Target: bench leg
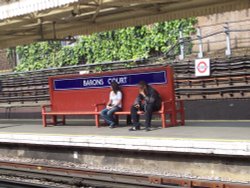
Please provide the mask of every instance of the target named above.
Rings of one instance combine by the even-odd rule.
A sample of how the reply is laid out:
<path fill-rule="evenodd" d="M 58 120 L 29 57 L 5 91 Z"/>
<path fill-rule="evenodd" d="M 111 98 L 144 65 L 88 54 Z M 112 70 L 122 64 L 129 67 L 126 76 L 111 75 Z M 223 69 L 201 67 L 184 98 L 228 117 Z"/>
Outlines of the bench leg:
<path fill-rule="evenodd" d="M 119 115 L 115 115 L 115 121 L 118 126 L 119 124 Z"/>
<path fill-rule="evenodd" d="M 100 124 L 99 115 L 95 115 L 95 123 L 97 128 L 101 127 L 100 126 Z"/>
<path fill-rule="evenodd" d="M 170 116 L 171 116 L 170 119 L 171 117 L 171 122 L 172 126 L 176 126 L 177 125 L 177 121 L 176 116 L 177 118 L 176 114 L 177 115 L 175 110 L 173 111 L 172 112 Z"/>
<path fill-rule="evenodd" d="M 47 127 L 46 115 L 44 114 L 42 114 L 42 117 L 43 127 Z"/>
<path fill-rule="evenodd" d="M 185 114 L 184 110 L 181 110 L 180 114 L 181 112 L 181 125 L 185 125 Z"/>
<path fill-rule="evenodd" d="M 182 101 L 180 101 L 180 115 L 181 121 L 181 125 L 185 125 L 185 115 L 184 106 L 184 102 Z"/>
<path fill-rule="evenodd" d="M 66 119 L 64 114 L 62 117 L 62 124 L 65 125 L 66 123 Z"/>
<path fill-rule="evenodd" d="M 56 115 L 52 115 L 52 123 L 53 125 L 57 125 L 57 116 Z"/>
<path fill-rule="evenodd" d="M 166 114 L 162 113 L 161 116 L 162 124 L 162 128 L 166 128 Z"/>
<path fill-rule="evenodd" d="M 7 118 L 8 119 L 10 119 L 11 109 L 11 107 L 7 107 L 5 111 Z"/>
<path fill-rule="evenodd" d="M 132 125 L 131 115 L 127 115 L 126 117 L 126 121 L 127 125 Z"/>

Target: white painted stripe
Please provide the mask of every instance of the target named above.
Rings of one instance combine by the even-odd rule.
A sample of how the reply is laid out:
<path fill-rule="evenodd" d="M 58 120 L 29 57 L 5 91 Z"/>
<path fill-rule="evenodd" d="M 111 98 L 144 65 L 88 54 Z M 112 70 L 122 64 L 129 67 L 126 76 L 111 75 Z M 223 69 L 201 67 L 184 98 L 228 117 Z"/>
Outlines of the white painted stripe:
<path fill-rule="evenodd" d="M 172 138 L 166 139 L 156 138 L 134 137 L 122 137 L 106 136 L 84 135 L 71 136 L 61 135 L 53 135 L 31 134 L 6 134 L 2 133 L 0 137 L 0 142 L 5 143 L 21 143 L 30 144 L 49 145 L 70 146 L 85 147 L 106 148 L 115 149 L 138 150 L 153 151 L 170 152 L 174 152 L 210 154 L 227 155 L 250 156 L 250 141 L 242 141 L 228 142 L 209 140 L 195 140 Z"/>

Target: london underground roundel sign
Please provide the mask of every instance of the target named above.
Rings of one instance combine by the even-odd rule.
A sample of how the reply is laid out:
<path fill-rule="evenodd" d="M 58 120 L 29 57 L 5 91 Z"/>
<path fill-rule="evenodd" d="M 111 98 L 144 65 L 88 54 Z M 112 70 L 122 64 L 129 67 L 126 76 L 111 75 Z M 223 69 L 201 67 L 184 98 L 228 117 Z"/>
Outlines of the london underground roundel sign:
<path fill-rule="evenodd" d="M 210 76 L 210 59 L 196 59 L 195 62 L 195 76 L 199 77 L 200 76 Z"/>

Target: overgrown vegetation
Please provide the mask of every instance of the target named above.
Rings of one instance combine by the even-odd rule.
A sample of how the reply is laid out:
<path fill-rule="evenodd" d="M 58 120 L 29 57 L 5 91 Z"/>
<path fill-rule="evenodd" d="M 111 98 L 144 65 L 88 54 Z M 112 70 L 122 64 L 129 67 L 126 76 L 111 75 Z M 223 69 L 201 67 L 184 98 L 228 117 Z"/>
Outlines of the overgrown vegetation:
<path fill-rule="evenodd" d="M 17 47 L 17 52 L 20 62 L 16 68 L 17 71 L 21 71 L 34 70 L 53 67 L 59 67 L 63 66 L 108 61 L 133 59 L 142 58 L 147 58 L 148 56 L 161 54 L 167 52 L 171 46 L 178 42 L 179 30 L 181 27 L 185 36 L 190 36 L 194 31 L 194 26 L 196 22 L 196 18 L 190 18 L 188 19 L 184 19 L 154 24 L 147 26 L 143 26 L 131 27 L 123 29 L 119 29 L 114 31 L 104 32 L 94 34 L 87 36 L 79 36 L 74 44 L 69 46 L 64 46 L 59 42 L 40 42 Z"/>

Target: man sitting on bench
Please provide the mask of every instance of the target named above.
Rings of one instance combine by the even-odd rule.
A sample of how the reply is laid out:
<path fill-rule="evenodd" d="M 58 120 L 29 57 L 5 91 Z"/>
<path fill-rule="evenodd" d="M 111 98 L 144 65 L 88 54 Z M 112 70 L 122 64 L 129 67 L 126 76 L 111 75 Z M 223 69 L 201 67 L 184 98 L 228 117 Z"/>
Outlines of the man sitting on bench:
<path fill-rule="evenodd" d="M 133 131 L 140 130 L 139 115 L 136 113 L 139 111 L 144 111 L 145 113 L 145 129 L 146 131 L 150 131 L 152 115 L 154 111 L 156 111 L 160 110 L 161 106 L 161 98 L 159 94 L 155 89 L 150 86 L 144 81 L 140 81 L 138 85 L 139 87 L 139 94 L 135 101 L 133 106 L 131 108 L 131 117 L 132 119 L 133 127 L 128 130 Z"/>

